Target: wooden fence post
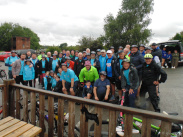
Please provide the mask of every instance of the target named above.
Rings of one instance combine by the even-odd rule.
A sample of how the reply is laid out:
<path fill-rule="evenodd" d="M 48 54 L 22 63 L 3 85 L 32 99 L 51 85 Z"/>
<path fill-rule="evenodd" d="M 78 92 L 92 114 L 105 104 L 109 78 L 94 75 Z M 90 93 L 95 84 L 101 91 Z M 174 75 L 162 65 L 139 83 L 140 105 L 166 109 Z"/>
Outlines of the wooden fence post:
<path fill-rule="evenodd" d="M 95 122 L 94 129 L 94 136 L 97 137 L 101 137 L 102 125 L 102 108 L 100 107 L 95 106 L 95 112 L 97 113 L 99 121 L 99 125 L 98 126 Z"/>
<path fill-rule="evenodd" d="M 63 137 L 64 135 L 64 99 L 60 99 L 59 97 L 58 102 L 58 137 Z"/>
<path fill-rule="evenodd" d="M 2 93 L 2 99 L 3 103 L 2 101 L 3 111 L 3 118 L 7 117 L 8 115 L 9 117 L 10 111 L 10 100 L 11 102 L 10 97 L 10 91 L 8 90 L 11 90 L 10 86 L 13 82 L 14 84 L 14 80 L 10 79 L 12 80 L 4 80 L 4 82 L 3 82 L 5 86 L 4 85 L 4 89 Z"/>
<path fill-rule="evenodd" d="M 151 137 L 151 119 L 144 117 L 142 119 L 142 123 L 141 136 L 144 137 Z"/>
<path fill-rule="evenodd" d="M 44 119 L 45 104 L 45 98 L 44 94 L 39 94 L 39 127 L 43 128 L 42 129 L 42 132 L 40 133 L 40 137 L 44 137 L 45 128 Z"/>
<path fill-rule="evenodd" d="M 161 130 L 160 137 L 171 137 L 171 129 L 172 125 L 171 122 L 163 121 L 161 123 Z"/>
<path fill-rule="evenodd" d="M 82 112 L 80 112 L 80 129 L 83 129 L 81 130 L 80 131 L 80 137 L 88 137 L 88 122 L 86 122 L 86 120 L 85 113 L 82 114 Z M 81 104 L 80 107 L 80 111 L 84 106 L 88 109 L 89 108 L 88 105 Z"/>
<path fill-rule="evenodd" d="M 75 102 L 69 101 L 69 121 L 68 125 L 69 131 L 68 136 L 70 137 L 74 137 L 75 122 Z"/>
<path fill-rule="evenodd" d="M 49 137 L 53 136 L 53 132 L 54 130 L 53 126 L 54 114 L 54 98 L 52 96 L 48 96 L 48 135 Z"/>
<path fill-rule="evenodd" d="M 124 124 L 125 122 L 124 129 L 124 136 L 127 137 L 132 137 L 132 133 L 133 123 L 133 115 L 131 114 L 125 113 L 125 120 Z"/>
<path fill-rule="evenodd" d="M 115 137 L 116 135 L 116 111 L 112 110 L 109 110 L 109 129 L 108 127 L 109 133 L 109 137 Z"/>

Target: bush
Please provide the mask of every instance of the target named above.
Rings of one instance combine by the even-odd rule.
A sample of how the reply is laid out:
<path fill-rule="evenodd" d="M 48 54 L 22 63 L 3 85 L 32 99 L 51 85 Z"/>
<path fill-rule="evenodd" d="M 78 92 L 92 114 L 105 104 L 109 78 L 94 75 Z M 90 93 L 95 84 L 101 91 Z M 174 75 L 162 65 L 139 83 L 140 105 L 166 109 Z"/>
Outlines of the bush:
<path fill-rule="evenodd" d="M 52 47 L 48 47 L 46 50 L 46 52 L 51 52 L 53 55 L 54 51 L 58 51 L 58 53 L 62 50 L 58 47 L 54 46 Z"/>

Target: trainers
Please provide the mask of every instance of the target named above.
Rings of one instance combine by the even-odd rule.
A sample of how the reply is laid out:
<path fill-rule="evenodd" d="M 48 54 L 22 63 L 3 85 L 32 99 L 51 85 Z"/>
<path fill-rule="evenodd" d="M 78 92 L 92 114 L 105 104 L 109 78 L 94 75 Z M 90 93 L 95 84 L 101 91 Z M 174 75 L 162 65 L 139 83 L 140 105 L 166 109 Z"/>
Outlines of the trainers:
<path fill-rule="evenodd" d="M 115 99 L 114 95 L 113 94 L 109 100 L 110 101 L 116 100 Z"/>
<path fill-rule="evenodd" d="M 165 68 L 163 65 L 162 68 Z"/>
<path fill-rule="evenodd" d="M 166 68 L 169 68 L 167 65 Z"/>
<path fill-rule="evenodd" d="M 175 67 L 172 66 L 171 68 L 173 69 Z"/>

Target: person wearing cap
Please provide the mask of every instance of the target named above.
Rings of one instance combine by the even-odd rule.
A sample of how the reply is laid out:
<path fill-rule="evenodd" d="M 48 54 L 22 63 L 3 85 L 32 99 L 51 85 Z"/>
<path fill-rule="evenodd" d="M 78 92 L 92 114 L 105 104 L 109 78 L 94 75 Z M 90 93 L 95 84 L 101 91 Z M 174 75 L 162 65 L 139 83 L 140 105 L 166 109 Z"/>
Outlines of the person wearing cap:
<path fill-rule="evenodd" d="M 52 71 L 57 72 L 59 66 L 57 56 L 56 54 L 53 54 L 53 58 L 51 62 L 49 62 L 49 70 L 54 70 Z"/>
<path fill-rule="evenodd" d="M 116 86 L 118 90 L 119 98 L 120 101 L 122 97 L 121 79 L 120 73 L 122 68 L 123 68 L 123 64 L 122 63 L 125 58 L 125 55 L 123 51 L 121 50 L 122 51 L 118 51 L 118 56 L 119 56 L 114 65 L 115 78 Z"/>
<path fill-rule="evenodd" d="M 23 75 L 24 62 L 25 63 L 24 61 L 26 57 L 26 54 L 22 53 L 20 57 L 20 59 L 16 60 L 13 64 L 12 69 L 12 73 L 13 77 L 18 85 L 19 83 L 20 85 L 20 81 L 24 86 Z M 32 67 L 32 65 L 29 66 Z"/>
<path fill-rule="evenodd" d="M 69 68 L 73 70 L 74 70 L 74 64 L 75 64 L 72 60 L 71 62 L 71 57 L 67 57 L 64 59 L 66 59 L 65 63 L 67 66 Z"/>
<path fill-rule="evenodd" d="M 55 79 L 56 79 L 57 83 L 56 82 L 56 86 L 55 86 L 53 91 L 58 93 L 62 93 L 62 79 L 61 81 L 60 76 L 57 75 Z"/>
<path fill-rule="evenodd" d="M 121 87 L 123 92 L 127 92 L 125 94 L 125 99 L 124 106 L 133 107 L 135 107 L 135 99 L 136 97 L 139 84 L 139 80 L 137 71 L 134 67 L 130 62 L 130 60 L 126 59 L 124 59 L 122 63 L 123 65 L 123 67 L 120 73 L 121 79 Z"/>
<path fill-rule="evenodd" d="M 47 57 L 46 58 L 49 63 L 51 63 L 53 58 L 51 56 L 51 52 L 47 52 Z"/>
<path fill-rule="evenodd" d="M 93 95 L 93 86 L 92 86 L 90 81 L 88 81 L 90 80 L 86 81 L 85 86 L 83 88 L 83 93 L 82 94 L 83 98 L 87 99 L 91 99 L 91 98 Z"/>
<path fill-rule="evenodd" d="M 160 110 L 158 106 L 158 103 L 156 91 L 156 86 L 163 82 L 164 84 L 165 80 L 166 82 L 167 76 L 166 72 L 162 70 L 160 66 L 159 67 L 153 59 L 153 56 L 151 54 L 147 54 L 144 56 L 145 60 L 145 61 L 142 68 L 142 83 L 140 93 L 141 101 L 144 102 L 145 102 L 145 95 L 147 91 L 149 93 L 149 97 L 155 111 L 156 112 L 160 112 Z"/>
<path fill-rule="evenodd" d="M 113 45 L 112 47 L 111 45 L 110 49 L 112 52 L 114 58 L 117 58 L 115 52 Z"/>
<path fill-rule="evenodd" d="M 39 60 L 38 61 L 36 53 L 33 53 L 31 58 L 30 59 L 33 65 L 35 72 L 35 77 L 33 81 L 34 85 L 34 88 L 36 83 L 36 78 L 38 78 L 38 71 L 39 71 L 37 67 Z"/>
<path fill-rule="evenodd" d="M 85 64 L 85 60 L 83 59 L 83 55 L 81 51 L 79 54 L 78 52 L 78 59 L 75 61 L 74 66 L 74 71 L 77 77 L 79 77 L 79 72 L 80 74 L 81 69 L 83 69 Z"/>
<path fill-rule="evenodd" d="M 105 71 L 106 71 L 106 61 L 107 57 L 106 52 L 103 48 L 103 50 L 101 50 L 101 56 L 99 57 L 100 67 L 100 71 L 98 72 Z"/>
<path fill-rule="evenodd" d="M 8 66 L 8 73 L 9 79 L 12 79 L 13 78 L 12 71 L 12 67 L 14 62 L 19 59 L 16 55 L 16 53 L 13 49 L 11 52 L 11 56 L 8 57 L 5 62 L 5 66 Z"/>
<path fill-rule="evenodd" d="M 161 68 L 161 63 L 159 57 L 158 56 L 154 56 L 153 59 Z M 152 54 L 152 50 L 154 50 L 150 47 L 146 47 L 145 50 L 145 54 Z"/>
<path fill-rule="evenodd" d="M 61 64 L 65 62 L 65 58 L 63 58 L 63 56 L 62 52 L 60 52 L 58 58 L 58 63 L 60 67 L 61 65 Z"/>
<path fill-rule="evenodd" d="M 96 55 L 95 51 L 91 51 L 91 59 L 88 61 L 90 61 L 92 66 L 93 66 L 97 69 L 98 73 L 100 68 L 100 63 L 98 59 L 96 58 L 95 53 Z"/>
<path fill-rule="evenodd" d="M 143 57 L 145 54 L 145 45 L 143 44 L 141 44 L 139 48 L 139 50 Z"/>
<path fill-rule="evenodd" d="M 106 67 L 107 79 L 109 79 L 110 83 L 110 84 L 112 95 L 109 101 L 111 101 L 115 100 L 115 95 L 114 97 L 115 93 L 115 74 L 114 69 L 115 59 L 116 59 L 113 55 L 112 51 L 110 50 L 108 50 L 107 53 L 108 58 L 106 60 Z"/>
<path fill-rule="evenodd" d="M 90 62 L 91 57 L 90 53 L 86 53 L 86 59 L 87 57 L 86 61 L 89 60 Z"/>
<path fill-rule="evenodd" d="M 110 92 L 110 82 L 107 78 L 106 80 L 106 75 L 107 75 L 105 71 L 101 71 L 100 74 L 100 78 L 96 80 L 94 84 L 94 88 L 93 91 L 95 100 L 100 101 L 108 101 Z"/>
<path fill-rule="evenodd" d="M 75 55 L 70 59 L 75 62 L 78 58 L 78 55 L 79 51 L 77 49 L 75 52 Z"/>
<path fill-rule="evenodd" d="M 168 53 L 166 51 L 166 47 L 163 47 L 162 54 L 162 65 L 161 63 L 162 68 L 164 68 L 167 67 L 168 69 L 168 66 L 165 62 L 166 58 L 167 60 L 167 55 Z M 166 67 L 164 67 L 164 66 L 165 66 Z"/>
<path fill-rule="evenodd" d="M 43 56 L 44 54 L 45 56 L 46 57 L 48 56 L 46 55 L 45 54 L 45 51 L 43 50 L 41 50 L 41 54 L 36 58 L 39 60 L 43 59 L 42 58 L 42 54 Z"/>
<path fill-rule="evenodd" d="M 50 73 L 53 73 L 53 71 L 48 72 L 50 71 L 46 71 L 45 76 L 44 78 L 43 76 L 43 89 L 46 90 L 51 91 L 51 86 L 52 84 L 51 85 L 52 81 L 52 76 L 51 78 Z M 45 96 L 45 99 L 49 98 L 47 97 L 49 96 Z"/>
<path fill-rule="evenodd" d="M 161 63 L 162 61 L 162 52 L 158 45 L 156 43 L 152 43 L 151 48 L 153 49 L 152 52 L 153 57 L 156 56 L 158 56 L 160 60 Z"/>
<path fill-rule="evenodd" d="M 38 62 L 37 67 L 39 71 L 38 72 L 38 76 L 40 77 L 40 81 L 38 81 L 42 84 L 43 83 L 43 79 L 45 76 L 46 71 L 49 71 L 49 62 L 47 60 L 45 55 L 42 55 L 42 59 Z"/>
<path fill-rule="evenodd" d="M 123 47 L 121 46 L 119 46 L 118 51 L 124 50 L 123 49 Z"/>
<path fill-rule="evenodd" d="M 79 75 L 79 79 L 82 87 L 83 85 L 84 87 L 84 82 L 88 80 L 90 80 L 90 81 L 92 84 L 93 86 L 93 84 L 99 77 L 98 72 L 96 68 L 92 66 L 91 65 L 90 61 L 85 61 L 85 66 L 81 71 Z"/>
<path fill-rule="evenodd" d="M 75 74 L 73 70 L 67 68 L 67 66 L 64 62 L 62 65 L 62 71 L 63 69 L 61 76 L 62 82 L 62 86 L 63 86 L 62 90 L 64 94 L 68 94 L 69 91 L 71 95 L 75 96 L 76 90 L 78 86 L 78 81 L 79 81 L 77 76 Z"/>
<path fill-rule="evenodd" d="M 95 51 L 97 52 L 96 57 L 98 60 L 101 55 L 101 51 L 102 50 L 98 49 Z"/>
<path fill-rule="evenodd" d="M 28 86 L 28 83 L 31 88 L 32 86 L 32 81 L 34 80 L 35 76 L 35 72 L 34 67 L 30 67 L 31 63 L 31 61 L 32 60 L 29 59 L 25 60 L 25 64 L 23 70 L 23 75 L 24 85 Z"/>
<path fill-rule="evenodd" d="M 83 59 L 86 60 L 87 60 L 86 53 L 86 51 L 83 51 Z"/>

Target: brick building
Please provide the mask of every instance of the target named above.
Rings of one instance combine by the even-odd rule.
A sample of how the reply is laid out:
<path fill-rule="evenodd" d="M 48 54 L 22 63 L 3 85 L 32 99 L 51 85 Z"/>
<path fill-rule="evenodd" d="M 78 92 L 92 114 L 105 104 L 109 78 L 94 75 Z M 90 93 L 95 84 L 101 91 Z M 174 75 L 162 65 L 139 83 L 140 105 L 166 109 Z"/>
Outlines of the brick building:
<path fill-rule="evenodd" d="M 26 49 L 30 49 L 30 38 L 28 37 L 12 37 L 11 42 L 12 40 L 11 50 L 15 50 Z"/>

